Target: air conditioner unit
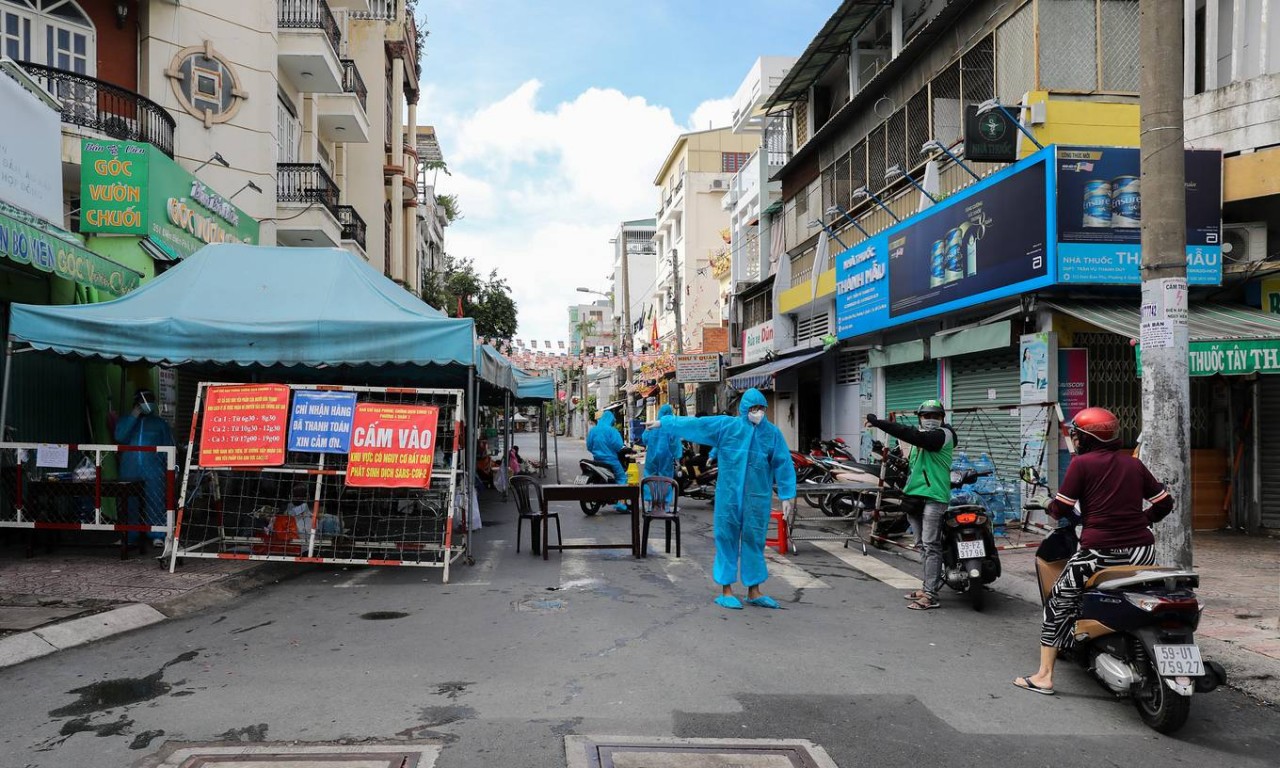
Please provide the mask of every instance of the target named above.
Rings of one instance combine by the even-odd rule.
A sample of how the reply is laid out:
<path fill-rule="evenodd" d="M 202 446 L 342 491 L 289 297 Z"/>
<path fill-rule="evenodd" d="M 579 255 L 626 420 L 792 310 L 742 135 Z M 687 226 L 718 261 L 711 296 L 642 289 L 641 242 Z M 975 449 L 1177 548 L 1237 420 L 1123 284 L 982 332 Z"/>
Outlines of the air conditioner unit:
<path fill-rule="evenodd" d="M 723 190 L 726 186 L 726 181 L 719 179 L 715 179 L 711 181 L 711 189 L 716 190 Z"/>
<path fill-rule="evenodd" d="M 1267 241 L 1267 225 L 1262 222 L 1250 222 L 1248 223 L 1229 223 L 1223 225 L 1223 246 L 1224 258 L 1227 262 L 1236 264 L 1257 262 L 1265 260 L 1268 254 Z"/>

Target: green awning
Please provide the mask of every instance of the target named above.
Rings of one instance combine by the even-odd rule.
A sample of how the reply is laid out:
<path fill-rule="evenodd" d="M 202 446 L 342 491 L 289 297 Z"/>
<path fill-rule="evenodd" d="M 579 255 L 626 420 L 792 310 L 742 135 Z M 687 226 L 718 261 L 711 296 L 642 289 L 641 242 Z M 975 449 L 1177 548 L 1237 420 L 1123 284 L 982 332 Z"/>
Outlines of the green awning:
<path fill-rule="evenodd" d="M 1008 349 L 1011 344 L 1012 325 L 1009 319 L 997 322 L 971 327 L 956 331 L 939 333 L 932 337 L 930 344 L 930 356 L 935 359 L 979 352 L 994 349 Z"/>
<path fill-rule="evenodd" d="M 868 366 L 872 368 L 880 368 L 922 361 L 925 359 L 925 342 L 921 340 L 914 340 L 896 344 L 888 345 L 880 349 L 872 349 L 868 351 Z"/>
<path fill-rule="evenodd" d="M 1244 305 L 1202 302 L 1190 304 L 1188 316 L 1190 376 L 1233 375 L 1256 373 L 1280 373 L 1280 315 L 1271 315 Z M 1105 301 L 1052 300 L 1044 303 L 1050 307 L 1090 324 L 1133 340 L 1140 338 L 1139 302 Z M 1141 367 L 1140 347 L 1136 347 L 1140 373 Z"/>
<path fill-rule="evenodd" d="M 1280 315 L 1270 315 L 1249 306 L 1206 302 L 1192 302 L 1189 306 L 1188 326 L 1190 341 L 1253 340 L 1280 340 Z M 1138 339 L 1140 335 L 1139 302 L 1136 298 L 1131 301 L 1101 300 L 1051 300 L 1044 303 L 1050 307 L 1088 323 L 1131 339 Z"/>
<path fill-rule="evenodd" d="M 137 287 L 142 277 L 140 273 L 103 257 L 86 249 L 75 235 L 7 204 L 0 203 L 0 255 L 20 264 L 28 265 L 61 278 L 120 297 Z"/>

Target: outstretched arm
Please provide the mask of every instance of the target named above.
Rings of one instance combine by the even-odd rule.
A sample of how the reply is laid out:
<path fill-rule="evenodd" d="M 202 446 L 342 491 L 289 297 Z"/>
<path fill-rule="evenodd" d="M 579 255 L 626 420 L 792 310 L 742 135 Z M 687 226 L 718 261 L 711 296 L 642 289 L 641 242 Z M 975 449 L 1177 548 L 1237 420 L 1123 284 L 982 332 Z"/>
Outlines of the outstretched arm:
<path fill-rule="evenodd" d="M 715 447 L 719 446 L 725 427 L 733 421 L 734 417 L 726 416 L 710 416 L 698 417 L 666 416 L 659 419 L 662 430 L 668 430 L 678 438 L 692 442 Z"/>
<path fill-rule="evenodd" d="M 928 451 L 937 451 L 943 448 L 950 438 L 950 432 L 946 429 L 921 430 L 917 428 L 880 419 L 873 414 L 867 416 L 867 423 L 885 432 L 901 441 Z"/>

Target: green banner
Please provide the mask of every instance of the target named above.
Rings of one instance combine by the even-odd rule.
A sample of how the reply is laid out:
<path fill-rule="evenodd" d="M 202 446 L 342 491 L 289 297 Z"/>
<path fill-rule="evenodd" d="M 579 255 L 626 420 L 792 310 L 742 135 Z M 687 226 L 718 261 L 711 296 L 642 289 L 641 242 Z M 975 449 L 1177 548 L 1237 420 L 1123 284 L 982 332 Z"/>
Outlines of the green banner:
<path fill-rule="evenodd" d="M 119 297 L 138 287 L 141 276 L 136 272 L 92 253 L 79 244 L 16 218 L 0 209 L 0 254 L 20 264 L 26 264 L 64 279 L 95 288 Z"/>
<path fill-rule="evenodd" d="M 229 242 L 257 244 L 259 224 L 149 143 L 93 139 L 81 139 L 81 231 L 108 234 L 124 234 L 148 237 L 184 258 L 207 244 Z"/>
<path fill-rule="evenodd" d="M 1280 374 L 1280 339 L 1264 339 L 1260 340 L 1189 342 L 1189 361 L 1190 377 L 1218 375 L 1239 375 L 1255 373 Z M 1142 363 L 1141 346 L 1136 348 L 1139 377 L 1142 373 Z"/>

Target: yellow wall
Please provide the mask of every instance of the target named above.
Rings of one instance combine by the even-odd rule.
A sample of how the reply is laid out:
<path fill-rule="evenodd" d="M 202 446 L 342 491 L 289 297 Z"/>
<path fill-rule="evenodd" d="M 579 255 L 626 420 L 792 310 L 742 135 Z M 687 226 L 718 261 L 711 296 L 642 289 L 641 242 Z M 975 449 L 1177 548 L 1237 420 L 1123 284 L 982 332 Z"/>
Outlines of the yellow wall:
<path fill-rule="evenodd" d="M 1280 149 L 1272 148 L 1248 154 L 1225 158 L 1223 165 L 1223 203 L 1272 195 L 1280 194 Z"/>
<path fill-rule="evenodd" d="M 1037 140 L 1047 146 L 1051 143 L 1104 146 L 1138 146 L 1140 115 L 1136 100 L 1108 102 L 1082 100 L 1049 94 L 1043 90 L 1029 93 L 1028 103 L 1042 103 L 1047 101 L 1045 124 L 1032 127 Z M 835 289 L 835 269 L 826 272 L 820 277 L 816 296 L 811 295 L 810 284 L 806 283 L 784 291 L 779 302 L 780 312 L 791 312 L 814 299 L 824 298 L 833 294 Z M 1029 141 L 1023 143 L 1022 157 L 1038 151 Z M 1276 159 L 1280 166 L 1280 149 Z"/>

